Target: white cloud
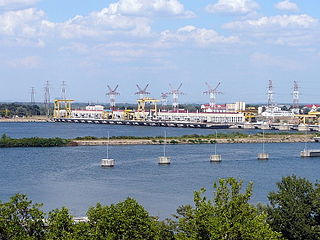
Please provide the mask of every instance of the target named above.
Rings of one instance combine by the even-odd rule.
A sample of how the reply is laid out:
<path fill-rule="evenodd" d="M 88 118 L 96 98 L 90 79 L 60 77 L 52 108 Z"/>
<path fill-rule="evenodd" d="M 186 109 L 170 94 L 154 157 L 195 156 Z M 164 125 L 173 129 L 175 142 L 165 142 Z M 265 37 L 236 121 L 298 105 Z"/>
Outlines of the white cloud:
<path fill-rule="evenodd" d="M 260 53 L 255 53 L 250 56 L 250 58 L 251 62 L 256 65 L 266 66 L 277 67 L 286 70 L 300 70 L 303 68 L 302 64 L 292 60 L 285 57 L 279 56 L 274 56 L 270 54 Z"/>
<path fill-rule="evenodd" d="M 237 21 L 231 22 L 224 25 L 224 28 L 231 29 L 260 29 L 273 27 L 286 28 L 290 27 L 295 28 L 310 28 L 316 26 L 319 22 L 319 20 L 308 15 L 304 14 L 300 15 L 280 15 L 268 17 L 262 17 L 258 19 L 253 20 Z"/>
<path fill-rule="evenodd" d="M 290 0 L 285 0 L 283 1 L 282 1 L 276 4 L 275 7 L 276 9 L 286 11 L 291 11 L 295 12 L 299 11 L 299 8 L 297 4 L 289 1 Z"/>
<path fill-rule="evenodd" d="M 19 58 L 12 60 L 8 62 L 8 65 L 14 68 L 23 68 L 32 69 L 37 68 L 40 66 L 41 62 L 41 58 L 37 56 L 26 56 L 28 57 Z"/>
<path fill-rule="evenodd" d="M 17 9 L 26 7 L 31 6 L 38 2 L 38 0 L 0 0 L 0 11 L 1 9 L 8 10 Z"/>
<path fill-rule="evenodd" d="M 214 4 L 210 4 L 205 8 L 207 12 L 218 13 L 226 13 L 243 14 L 247 14 L 251 12 L 254 12 L 259 6 L 255 1 L 251 0 L 218 0 L 218 2 Z"/>
<path fill-rule="evenodd" d="M 194 13 L 190 11 L 186 11 L 183 5 L 177 0 L 119 0 L 118 2 L 110 4 L 106 11 L 110 14 L 134 15 L 143 16 L 148 16 L 156 14 L 156 13 L 161 14 L 172 15 L 186 17 L 194 17 Z"/>
<path fill-rule="evenodd" d="M 220 35 L 215 31 L 213 29 L 197 28 L 193 26 L 189 25 L 184 27 L 178 29 L 178 30 L 173 32 L 168 30 L 162 32 L 161 35 L 161 41 L 164 42 L 194 42 L 199 45 L 203 46 L 212 44 L 225 43 L 234 43 L 238 41 L 238 38 L 232 36 L 230 37 L 225 37 Z"/>

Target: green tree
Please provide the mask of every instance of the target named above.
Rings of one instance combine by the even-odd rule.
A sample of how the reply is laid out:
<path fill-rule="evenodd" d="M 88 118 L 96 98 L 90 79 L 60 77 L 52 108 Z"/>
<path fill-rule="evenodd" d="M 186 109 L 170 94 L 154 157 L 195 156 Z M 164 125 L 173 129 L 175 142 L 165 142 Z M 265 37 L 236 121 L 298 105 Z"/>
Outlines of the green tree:
<path fill-rule="evenodd" d="M 129 198 L 124 201 L 110 206 L 104 206 L 98 203 L 95 207 L 91 207 L 88 211 L 89 222 L 91 226 L 91 231 L 95 234 L 95 239 L 120 240 L 138 240 L 159 239 L 156 235 L 156 231 L 154 222 L 153 218 L 149 216 L 148 212 L 132 198 Z"/>
<path fill-rule="evenodd" d="M 47 238 L 48 239 L 53 240 L 57 240 L 62 239 L 60 240 L 70 239 L 72 235 L 74 222 L 72 217 L 69 213 L 69 211 L 67 208 L 63 207 L 62 209 L 56 209 L 50 212 L 49 211 L 49 216 L 47 220 L 48 225 Z"/>
<path fill-rule="evenodd" d="M 285 238 L 295 240 L 309 240 L 320 239 L 320 221 L 319 217 L 320 209 L 320 194 L 319 185 L 314 186 L 313 184 L 304 178 L 300 178 L 293 175 L 282 178 L 282 181 L 277 183 L 278 191 L 269 193 L 268 197 L 270 204 L 267 208 L 270 224 L 274 230 L 282 233 Z"/>
<path fill-rule="evenodd" d="M 44 239 L 44 214 L 39 208 L 43 206 L 40 204 L 33 204 L 26 196 L 21 194 L 17 194 L 10 198 L 9 202 L 3 203 L 0 202 L 0 239 L 9 240 L 39 240 Z"/>
<path fill-rule="evenodd" d="M 265 213 L 259 213 L 256 207 L 248 203 L 252 193 L 252 183 L 249 184 L 243 193 L 241 193 L 242 183 L 233 178 L 219 179 L 219 184 L 214 183 L 214 196 L 212 200 L 208 200 L 204 195 L 206 190 L 202 189 L 194 194 L 194 203 L 195 207 L 188 205 L 180 207 L 177 211 L 177 229 L 176 240 L 232 240 L 279 239 L 280 234 L 273 231 L 266 221 L 267 217 Z"/>

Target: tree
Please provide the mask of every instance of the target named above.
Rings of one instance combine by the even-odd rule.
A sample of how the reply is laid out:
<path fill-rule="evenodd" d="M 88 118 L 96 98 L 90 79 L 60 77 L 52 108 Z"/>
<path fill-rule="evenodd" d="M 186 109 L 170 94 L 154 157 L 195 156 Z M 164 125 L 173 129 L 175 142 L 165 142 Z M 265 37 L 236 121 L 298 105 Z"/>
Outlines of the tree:
<path fill-rule="evenodd" d="M 320 238 L 320 221 L 319 217 L 320 211 L 320 194 L 319 185 L 314 185 L 304 178 L 299 178 L 294 175 L 282 178 L 282 181 L 277 183 L 278 191 L 269 193 L 268 197 L 270 204 L 267 208 L 269 216 L 269 223 L 275 231 L 280 231 L 285 238 L 296 240 L 311 240 Z"/>
<path fill-rule="evenodd" d="M 263 239 L 279 239 L 280 234 L 273 231 L 266 221 L 267 217 L 265 213 L 259 213 L 257 209 L 252 205 L 248 203 L 252 193 L 252 183 L 248 185 L 244 193 L 241 193 L 242 183 L 233 178 L 219 179 L 219 184 L 214 183 L 214 198 L 210 200 L 203 196 L 206 190 L 202 189 L 194 194 L 194 201 L 195 207 L 188 205 L 180 207 L 177 211 L 178 215 L 176 215 L 177 221 L 177 232 L 176 239 L 181 240 L 239 240 L 244 239 L 248 240 Z"/>
<path fill-rule="evenodd" d="M 26 196 L 21 194 L 17 194 L 10 198 L 9 202 L 3 203 L 0 202 L 0 239 L 17 240 L 23 239 L 28 240 L 39 240 L 44 239 L 44 213 L 38 208 L 42 207 L 42 204 L 33 204 Z"/>
<path fill-rule="evenodd" d="M 66 239 L 70 239 L 73 231 L 73 226 L 74 222 L 72 217 L 69 213 L 69 211 L 67 208 L 63 207 L 62 209 L 56 209 L 50 212 L 49 211 L 49 216 L 47 220 L 48 226 L 47 239 L 53 240 L 57 240 L 59 239 L 63 240 Z"/>
<path fill-rule="evenodd" d="M 146 240 L 157 239 L 155 226 L 154 219 L 150 217 L 147 211 L 132 198 L 129 198 L 124 201 L 110 206 L 105 206 L 98 204 L 94 207 L 90 208 L 87 213 L 91 227 L 91 231 L 94 232 L 96 239 L 121 240 Z"/>

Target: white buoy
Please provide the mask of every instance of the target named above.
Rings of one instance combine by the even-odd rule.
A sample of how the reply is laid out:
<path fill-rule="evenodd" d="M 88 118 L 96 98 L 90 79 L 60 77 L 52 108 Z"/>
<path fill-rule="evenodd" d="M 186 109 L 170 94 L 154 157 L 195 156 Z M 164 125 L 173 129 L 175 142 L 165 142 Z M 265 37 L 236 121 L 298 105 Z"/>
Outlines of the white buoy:
<path fill-rule="evenodd" d="M 215 130 L 216 134 L 215 142 L 214 147 L 214 154 L 212 155 L 210 155 L 210 162 L 221 162 L 222 160 L 222 156 L 218 154 L 217 153 L 217 130 Z"/>
<path fill-rule="evenodd" d="M 267 153 L 265 153 L 265 138 L 264 129 L 263 132 L 263 136 L 262 151 L 263 149 L 262 153 L 259 153 L 257 159 L 260 160 L 268 160 L 269 158 L 269 154 Z"/>
<path fill-rule="evenodd" d="M 109 158 L 109 141 L 110 137 L 109 136 L 109 131 L 108 133 L 107 148 L 107 158 L 102 159 L 101 162 L 101 167 L 108 167 L 106 168 L 114 167 L 115 163 L 115 160 L 111 158 Z"/>
<path fill-rule="evenodd" d="M 114 167 L 115 163 L 115 160 L 114 159 L 110 159 L 106 158 L 107 159 L 102 159 L 101 162 L 101 167 Z"/>
<path fill-rule="evenodd" d="M 161 165 L 167 165 L 171 163 L 171 158 L 167 156 L 166 155 L 166 130 L 164 133 L 165 139 L 164 137 L 163 152 L 163 156 L 159 157 L 158 160 L 158 164 Z"/>

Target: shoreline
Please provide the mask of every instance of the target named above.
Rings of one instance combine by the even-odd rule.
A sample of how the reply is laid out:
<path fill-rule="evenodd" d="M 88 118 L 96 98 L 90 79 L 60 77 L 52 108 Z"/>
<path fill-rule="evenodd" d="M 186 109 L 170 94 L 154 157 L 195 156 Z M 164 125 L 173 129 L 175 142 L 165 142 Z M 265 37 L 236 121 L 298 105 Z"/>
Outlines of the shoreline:
<path fill-rule="evenodd" d="M 53 121 L 45 116 L 32 116 L 34 117 L 18 118 L 0 118 L 0 122 L 5 123 L 19 123 L 36 122 L 53 122 Z"/>
<path fill-rule="evenodd" d="M 172 145 L 193 144 L 191 145 L 198 144 L 213 144 L 214 142 L 209 141 L 216 141 L 217 144 L 225 144 L 248 143 L 294 143 L 315 142 L 314 135 L 296 135 L 298 136 L 290 135 L 282 135 L 280 136 L 272 136 L 264 138 L 257 137 L 239 138 L 221 138 L 217 139 L 209 138 L 198 139 L 190 138 L 183 139 L 175 138 L 171 138 L 167 140 L 166 144 Z M 156 140 L 152 139 L 110 139 L 109 141 L 104 139 L 100 139 L 98 140 L 71 140 L 70 145 L 73 146 L 104 146 L 108 144 L 111 145 L 159 145 L 163 144 L 163 139 Z"/>

